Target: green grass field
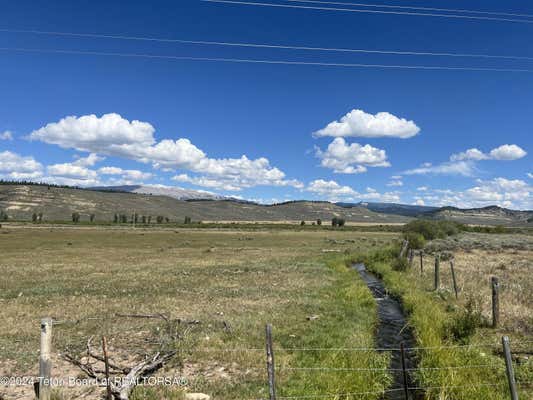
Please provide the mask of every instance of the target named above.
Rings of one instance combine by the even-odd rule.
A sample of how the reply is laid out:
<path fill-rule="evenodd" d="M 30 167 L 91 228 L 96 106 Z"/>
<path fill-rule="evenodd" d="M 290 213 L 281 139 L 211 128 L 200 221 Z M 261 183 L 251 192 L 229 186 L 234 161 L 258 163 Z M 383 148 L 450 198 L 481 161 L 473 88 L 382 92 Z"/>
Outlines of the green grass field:
<path fill-rule="evenodd" d="M 262 398 L 266 392 L 264 341 L 264 324 L 272 323 L 276 348 L 372 347 L 376 318 L 374 300 L 357 275 L 345 267 L 345 253 L 380 247 L 394 240 L 397 234 L 324 230 L 264 229 L 257 230 L 177 229 L 166 230 L 57 227 L 43 226 L 2 227 L 0 234 L 2 244 L 0 298 L 4 323 L 0 327 L 0 375 L 36 374 L 40 317 L 49 316 L 62 323 L 54 327 L 54 376 L 79 376 L 81 372 L 58 357 L 64 351 L 82 356 L 89 337 L 93 336 L 97 350 L 101 334 L 107 336 L 113 360 L 129 365 L 163 347 L 179 349 L 178 355 L 160 375 L 186 376 L 189 391 L 207 393 L 218 399 Z M 323 366 L 352 368 L 364 365 L 387 366 L 387 356 L 374 353 L 281 351 L 276 354 L 276 363 L 283 367 L 278 374 L 279 394 L 286 396 L 335 393 L 378 391 L 386 386 L 389 378 L 384 371 L 356 374 L 293 370 L 288 368 Z M 179 398 L 181 391 L 178 387 L 138 388 L 135 399 Z M 161 313 L 171 318 L 200 322 L 169 325 L 159 319 L 121 318 L 115 314 L 150 314 Z M 57 389 L 61 398 L 75 398 L 84 394 L 97 399 L 102 390 L 93 388 Z M 31 398 L 31 388 L 0 388 L 5 398 Z M 243 352 L 234 349 L 258 349 Z"/>

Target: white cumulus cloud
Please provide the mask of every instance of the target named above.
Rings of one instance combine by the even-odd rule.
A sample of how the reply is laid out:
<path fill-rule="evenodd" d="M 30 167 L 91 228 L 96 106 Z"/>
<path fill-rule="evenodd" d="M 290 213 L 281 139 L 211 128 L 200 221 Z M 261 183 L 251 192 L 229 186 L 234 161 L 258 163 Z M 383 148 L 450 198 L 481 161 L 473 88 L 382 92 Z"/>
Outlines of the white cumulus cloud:
<path fill-rule="evenodd" d="M 8 151 L 5 151 L 0 153 L 0 176 L 4 179 L 22 180 L 29 179 L 36 179 L 42 177 L 43 165 L 30 156 L 22 156 L 16 153 Z"/>
<path fill-rule="evenodd" d="M 356 173 L 366 172 L 366 167 L 389 167 L 390 163 L 387 160 L 387 156 L 385 150 L 379 149 L 367 144 L 363 146 L 357 143 L 347 144 L 343 138 L 335 138 L 328 146 L 325 152 L 319 148 L 316 149 L 316 155 L 321 161 L 321 166 L 332 169 L 337 173 L 353 174 Z"/>
<path fill-rule="evenodd" d="M 5 131 L 0 133 L 0 140 L 9 140 L 9 141 L 13 140 L 13 136 L 11 131 L 7 130 Z"/>
<path fill-rule="evenodd" d="M 37 140 L 67 148 L 99 154 L 126 158 L 150 164 L 165 171 L 181 169 L 202 175 L 203 180 L 196 180 L 197 184 L 208 187 L 215 187 L 214 180 L 227 187 L 232 187 L 236 190 L 259 185 L 282 186 L 303 186 L 298 181 L 286 179 L 283 171 L 270 165 L 269 160 L 263 157 L 256 159 L 250 159 L 244 155 L 239 158 L 226 158 L 218 159 L 210 158 L 187 138 L 181 138 L 176 140 L 166 139 L 157 142 L 154 136 L 155 128 L 149 123 L 135 120 L 130 122 L 117 114 L 106 114 L 101 117 L 89 115 L 79 117 L 69 116 L 32 132 L 29 136 L 30 140 Z"/>
<path fill-rule="evenodd" d="M 448 162 L 436 165 L 427 164 L 427 163 L 417 168 L 407 170 L 403 172 L 406 175 L 426 175 L 430 174 L 441 175 L 453 175 L 470 176 L 474 175 L 475 167 L 472 162 L 468 161 L 459 161 L 455 162 Z"/>
<path fill-rule="evenodd" d="M 334 121 L 330 123 L 324 128 L 312 133 L 316 137 L 322 137 L 326 136 L 337 137 L 364 137 L 377 138 L 384 137 L 409 138 L 418 134 L 421 130 L 413 121 L 404 119 L 387 112 L 380 112 L 374 115 L 370 114 L 358 109 L 354 109 L 342 117 L 340 121 Z"/>
<path fill-rule="evenodd" d="M 472 148 L 460 153 L 454 154 L 450 157 L 450 161 L 461 161 L 470 160 L 474 161 L 487 160 L 503 160 L 507 161 L 520 159 L 527 155 L 527 152 L 515 144 L 505 144 L 493 149 L 489 153 L 485 153 L 476 148 Z"/>

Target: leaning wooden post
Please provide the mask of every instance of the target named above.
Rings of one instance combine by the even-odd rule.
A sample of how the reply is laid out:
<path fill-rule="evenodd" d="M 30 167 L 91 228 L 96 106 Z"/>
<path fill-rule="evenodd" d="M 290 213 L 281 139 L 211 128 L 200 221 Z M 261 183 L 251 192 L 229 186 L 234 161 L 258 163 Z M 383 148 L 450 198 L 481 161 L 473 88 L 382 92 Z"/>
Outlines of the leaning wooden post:
<path fill-rule="evenodd" d="M 405 355 L 404 343 L 402 341 L 400 344 L 401 359 L 403 378 L 403 382 L 404 390 L 405 400 L 409 400 L 408 385 L 408 381 L 406 368 Z"/>
<path fill-rule="evenodd" d="M 498 327 L 499 323 L 499 281 L 497 277 L 492 277 L 491 279 L 492 295 L 492 327 L 494 328 Z"/>
<path fill-rule="evenodd" d="M 434 289 L 435 291 L 439 289 L 440 285 L 440 258 L 438 254 L 435 257 L 434 276 Z"/>
<path fill-rule="evenodd" d="M 272 328 L 271 324 L 266 324 L 266 346 L 267 364 L 267 368 L 269 388 L 269 400 L 276 400 L 275 375 L 274 354 L 272 340 Z"/>
<path fill-rule="evenodd" d="M 454 265 L 454 260 L 450 260 L 451 275 L 452 275 L 453 286 L 455 294 L 456 300 L 458 297 L 458 291 L 456 279 Z"/>
<path fill-rule="evenodd" d="M 420 272 L 422 276 L 423 274 L 423 252 L 421 249 L 419 254 L 420 258 Z"/>
<path fill-rule="evenodd" d="M 511 400 L 518 400 L 518 396 L 517 391 L 515 378 L 513 368 L 509 339 L 508 336 L 503 336 L 502 339 L 503 350 L 505 359 L 507 377 L 511 396 Z"/>
<path fill-rule="evenodd" d="M 107 348 L 107 341 L 105 336 L 102 336 L 102 348 L 103 352 L 105 369 L 106 387 L 106 400 L 112 400 L 112 394 L 110 382 L 109 371 L 109 364 Z"/>
<path fill-rule="evenodd" d="M 402 246 L 399 257 L 402 258 L 406 255 L 407 247 L 408 249 L 409 242 L 408 240 L 404 240 Z"/>
<path fill-rule="evenodd" d="M 52 365 L 51 358 L 52 336 L 52 332 L 53 320 L 50 318 L 43 318 L 41 321 L 40 351 L 39 370 L 39 400 L 50 400 L 51 392 L 51 375 Z"/>

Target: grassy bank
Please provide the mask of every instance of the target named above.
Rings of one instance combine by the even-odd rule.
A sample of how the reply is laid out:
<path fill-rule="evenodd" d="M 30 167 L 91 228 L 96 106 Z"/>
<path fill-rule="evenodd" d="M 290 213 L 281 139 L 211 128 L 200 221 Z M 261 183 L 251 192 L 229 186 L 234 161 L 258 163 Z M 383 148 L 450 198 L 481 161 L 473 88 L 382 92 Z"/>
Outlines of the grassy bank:
<path fill-rule="evenodd" d="M 428 286 L 429 273 L 425 276 L 420 274 L 418 266 L 404 271 L 395 270 L 394 265 L 398 265 L 396 259 L 399 250 L 393 246 L 376 251 L 355 255 L 353 260 L 366 262 L 367 268 L 381 277 L 391 294 L 401 299 L 418 342 L 419 369 L 415 375 L 418 387 L 425 387 L 426 399 L 443 399 L 466 400 L 474 398 L 493 400 L 501 400 L 509 398 L 504 366 L 499 343 L 502 334 L 512 332 L 492 331 L 473 299 L 456 301 L 448 289 L 433 291 Z M 533 378 L 533 364 L 523 358 L 522 363 L 516 365 L 517 375 L 522 382 L 530 382 Z M 519 342 L 524 339 L 523 335 L 511 335 Z M 524 387 L 522 393 L 532 394 Z M 425 264 L 427 269 L 433 266 Z"/>

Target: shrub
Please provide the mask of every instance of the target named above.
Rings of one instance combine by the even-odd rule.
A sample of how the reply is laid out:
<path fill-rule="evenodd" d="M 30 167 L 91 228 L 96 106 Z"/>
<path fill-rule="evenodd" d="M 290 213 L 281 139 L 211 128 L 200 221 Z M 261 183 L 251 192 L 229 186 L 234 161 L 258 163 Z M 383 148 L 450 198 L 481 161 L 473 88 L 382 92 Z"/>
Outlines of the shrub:
<path fill-rule="evenodd" d="M 405 271 L 408 269 L 409 265 L 407 259 L 403 257 L 398 257 L 393 260 L 391 266 L 392 264 L 392 269 L 396 271 Z"/>
<path fill-rule="evenodd" d="M 460 225 L 454 222 L 448 221 L 435 221 L 418 219 L 410 222 L 403 227 L 403 232 L 406 233 L 412 232 L 420 234 L 427 240 L 433 240 L 439 238 L 444 238 L 459 233 L 460 229 Z"/>
<path fill-rule="evenodd" d="M 148 216 L 147 221 L 148 224 L 151 224 L 152 216 Z"/>
<path fill-rule="evenodd" d="M 464 344 L 468 344 L 471 338 L 475 333 L 477 327 L 481 326 L 483 321 L 481 313 L 478 306 L 474 300 L 471 297 L 467 302 L 464 311 L 454 316 L 447 327 L 450 335 L 454 340 Z"/>
<path fill-rule="evenodd" d="M 343 227 L 345 224 L 345 220 L 343 218 L 339 218 L 338 221 L 338 225 L 339 227 Z"/>
<path fill-rule="evenodd" d="M 89 219 L 90 217 L 90 222 L 93 223 L 95 219 L 95 214 L 90 214 L 90 215 Z"/>
<path fill-rule="evenodd" d="M 190 217 L 188 216 L 187 215 L 184 219 L 184 224 L 191 224 L 192 221 Z"/>
<path fill-rule="evenodd" d="M 141 218 L 141 220 L 142 224 L 146 224 L 147 220 L 146 216 L 143 215 Z"/>
<path fill-rule="evenodd" d="M 72 212 L 72 222 L 77 223 L 80 221 L 80 214 L 78 212 L 74 212 L 73 214 Z"/>
<path fill-rule="evenodd" d="M 37 215 L 38 214 L 34 213 L 32 215 L 32 222 L 35 223 L 37 222 Z"/>
<path fill-rule="evenodd" d="M 414 249 L 421 249 L 424 247 L 425 243 L 425 239 L 423 235 L 419 233 L 413 232 L 405 232 L 403 236 L 409 242 L 409 246 Z"/>
<path fill-rule="evenodd" d="M 118 223 L 119 221 L 119 216 L 118 214 L 114 214 L 114 218 L 113 221 L 114 223 Z"/>
<path fill-rule="evenodd" d="M 7 221 L 8 219 L 8 215 L 4 210 L 0 210 L 0 221 Z"/>
<path fill-rule="evenodd" d="M 301 226 L 304 226 L 306 223 L 303 219 L 300 223 Z"/>
<path fill-rule="evenodd" d="M 322 225 L 322 220 L 321 219 L 317 219 L 316 221 L 316 225 L 320 225 L 318 226 Z"/>
<path fill-rule="evenodd" d="M 345 224 L 345 220 L 342 218 L 334 217 L 332 220 L 332 226 L 335 227 L 343 227 Z"/>
<path fill-rule="evenodd" d="M 162 224 L 164 219 L 164 217 L 162 216 L 157 216 L 156 220 L 157 222 L 157 224 Z"/>

